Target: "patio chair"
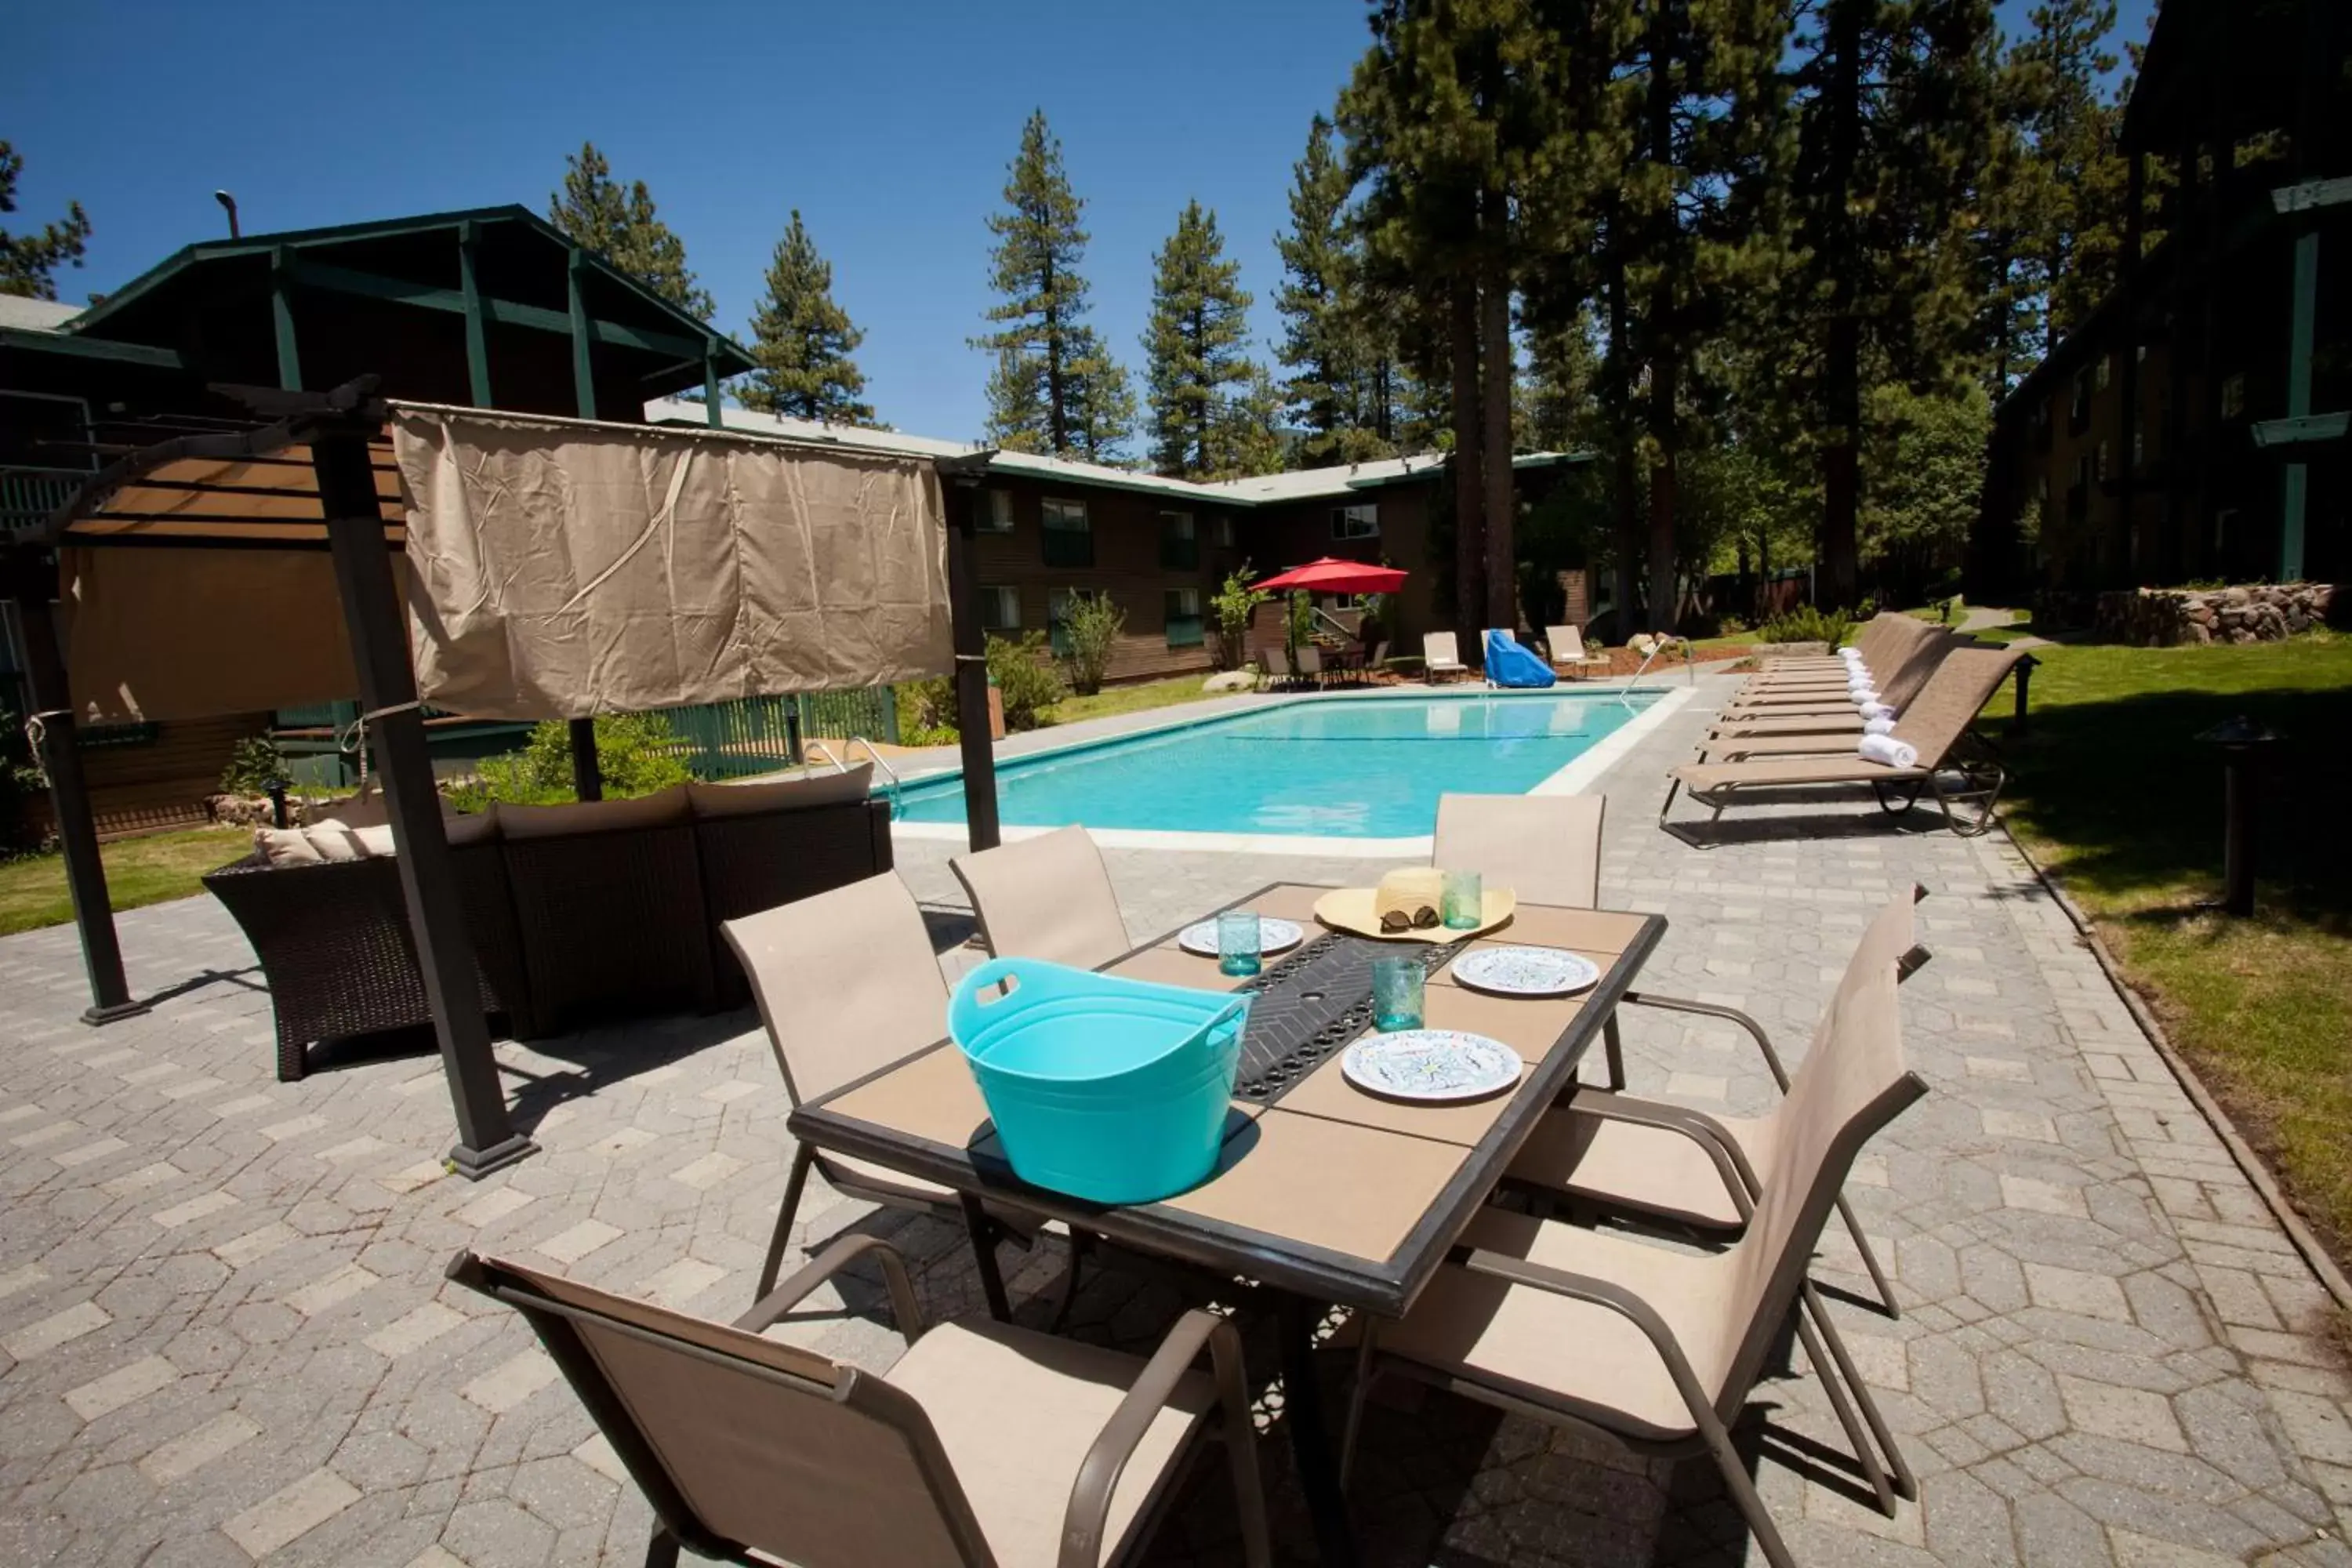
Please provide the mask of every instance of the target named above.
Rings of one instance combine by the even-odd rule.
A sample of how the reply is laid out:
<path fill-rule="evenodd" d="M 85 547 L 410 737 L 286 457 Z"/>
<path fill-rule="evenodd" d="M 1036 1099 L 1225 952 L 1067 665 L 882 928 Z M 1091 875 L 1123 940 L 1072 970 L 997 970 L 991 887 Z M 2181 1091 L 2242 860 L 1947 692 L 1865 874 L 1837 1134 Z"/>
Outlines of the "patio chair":
<path fill-rule="evenodd" d="M 1929 628 L 1928 624 L 1894 612 L 1883 612 L 1865 624 L 1850 645 L 1874 670 L 1891 653 L 1897 653 L 1908 639 Z M 1749 677 L 1745 688 L 1758 689 L 1773 683 L 1833 679 L 1842 686 L 1845 673 L 1844 662 L 1836 649 L 1826 655 L 1800 658 L 1775 658 Z"/>
<path fill-rule="evenodd" d="M 1988 830 L 2007 773 L 1996 752 L 1971 734 L 1971 721 L 2025 654 L 2012 647 L 1963 647 L 1948 653 L 1897 721 L 1892 738 L 1915 749 L 1919 761 L 1911 767 L 1895 767 L 1853 754 L 1694 763 L 1674 768 L 1658 821 L 1663 828 L 1677 791 L 1687 790 L 1691 798 L 1712 808 L 1717 820 L 1727 807 L 1781 790 L 1852 784 L 1870 784 L 1881 810 L 1895 817 L 1907 812 L 1924 792 L 1934 796 L 1947 826 L 1958 836 L 1974 837 Z M 1943 774 L 1957 774 L 1957 786 L 1947 787 Z M 1964 816 L 1954 813 L 1955 804 L 1969 808 Z"/>
<path fill-rule="evenodd" d="M 844 1238 L 730 1326 L 634 1300 L 499 1259 L 458 1253 L 447 1277 L 523 1314 L 656 1514 L 646 1568 L 675 1568 L 681 1552 L 737 1563 L 787 1561 L 815 1568 L 895 1564 L 1082 1568 L 1139 1556 L 1201 1438 L 1214 1434 L 1225 1446 L 1245 1561 L 1259 1568 L 1272 1563 L 1239 1338 L 1228 1321 L 1197 1309 L 1181 1317 L 1150 1360 L 981 1319 L 924 1327 L 903 1260 L 877 1237 Z M 868 1373 L 761 1334 L 844 1267 L 870 1252 L 880 1265 L 904 1351 L 887 1373 Z M 1205 1347 L 1211 1373 L 1191 1370 Z"/>
<path fill-rule="evenodd" d="M 1597 909 L 1605 797 L 1599 795 L 1505 795 L 1445 793 L 1440 795 L 1431 863 L 1443 868 L 1477 871 L 1488 885 L 1511 888 L 1517 896 L 1530 902 L 1581 909 Z M 1623 1089 L 1626 1080 L 1620 1028 L 1613 1012 L 1604 1025 L 1603 1044 L 1608 1089 Z"/>
<path fill-rule="evenodd" d="M 1083 826 L 1072 826 L 983 851 L 951 858 L 949 864 L 971 900 L 983 942 L 992 956 L 1039 958 L 1080 968 L 1096 968 L 1127 953 L 1132 946 L 1101 853 Z"/>
<path fill-rule="evenodd" d="M 1400 1321 L 1367 1321 L 1343 1444 L 1342 1476 L 1351 1463 L 1367 1393 L 1376 1376 L 1395 1372 L 1552 1425 L 1614 1438 L 1641 1457 L 1710 1456 L 1769 1564 L 1795 1565 L 1729 1438 L 1785 1325 L 1791 1323 L 1816 1365 L 1826 1365 L 1812 1322 L 1824 1317 L 1806 1277 L 1807 1261 L 1855 1155 L 1869 1139 L 1927 1090 L 1903 1062 L 1893 964 L 1849 971 L 1826 1012 L 1813 1048 L 1832 1054 L 1833 1068 L 1807 1076 L 1787 1108 L 1788 1150 L 1761 1184 L 1741 1238 L 1721 1253 L 1696 1256 L 1528 1215 L 1486 1208 L 1471 1220 L 1451 1258 Z M 1895 1513 L 1896 1493 L 1835 1380 L 1823 1379 L 1825 1389 L 1884 1511 Z"/>
<path fill-rule="evenodd" d="M 1710 730 L 1715 739 L 1841 735 L 1858 738 L 1865 731 L 1863 716 L 1843 689 L 1814 703 L 1788 705 L 1722 715 Z M 1952 649 L 1979 645 L 1941 628 L 1931 628 L 1930 637 L 1917 642 L 1880 688 L 1879 700 L 1902 714 Z M 1729 755 L 1728 748 L 1717 748 L 1712 740 L 1700 748 L 1704 753 Z"/>
<path fill-rule="evenodd" d="M 1318 687 L 1327 684 L 1328 671 L 1323 662 L 1321 648 L 1311 642 L 1302 640 L 1296 653 L 1295 661 L 1297 676 L 1302 683 L 1311 682 Z"/>
<path fill-rule="evenodd" d="M 1297 676 L 1286 648 L 1279 645 L 1272 645 L 1265 650 L 1265 684 L 1271 689 L 1285 689 L 1296 683 Z"/>
<path fill-rule="evenodd" d="M 1423 659 L 1425 679 L 1433 679 L 1442 675 L 1449 679 L 1467 673 L 1467 667 L 1459 658 L 1455 634 L 1450 631 L 1424 633 L 1423 637 Z"/>
<path fill-rule="evenodd" d="M 721 930 L 746 973 L 793 1105 L 825 1094 L 929 1045 L 943 1036 L 949 991 L 919 906 L 898 874 L 889 872 L 723 924 Z M 764 1297 L 775 1285 L 811 1168 L 839 1192 L 885 1205 L 922 1212 L 961 1225 L 967 1217 L 959 1196 L 949 1189 L 864 1161 L 801 1145 L 796 1149 L 756 1292 Z M 1036 1217 L 992 1205 L 988 1216 L 1006 1236 L 1024 1240 L 1042 1225 Z"/>
<path fill-rule="evenodd" d="M 1546 627 L 1546 646 L 1549 662 L 1571 679 L 1587 679 L 1596 665 L 1605 673 L 1612 662 L 1607 657 L 1590 654 L 1584 645 L 1580 630 L 1574 626 L 1558 625 Z"/>
<path fill-rule="evenodd" d="M 1717 1116 L 1617 1094 L 1585 1092 L 1546 1116 L 1507 1173 L 1506 1182 L 1566 1200 L 1573 1209 L 1598 1209 L 1653 1217 L 1702 1231 L 1737 1231 L 1746 1223 L 1738 1195 L 1752 1199 L 1791 1147 L 1789 1122 L 1800 1081 L 1836 1068 L 1825 1051 L 1809 1053 L 1791 1079 L 1765 1030 L 1751 1016 L 1727 1006 L 1633 992 L 1624 1004 L 1722 1019 L 1737 1025 L 1753 1038 L 1783 1099 L 1759 1118 Z M 1846 981 L 1883 966 L 1894 969 L 1899 983 L 1927 961 L 1927 950 L 1915 945 L 1914 904 L 1925 892 L 1917 888 L 1885 907 L 1867 929 L 1847 966 Z M 1900 1317 L 1892 1287 L 1843 1194 L 1835 1203 L 1888 1317 Z"/>

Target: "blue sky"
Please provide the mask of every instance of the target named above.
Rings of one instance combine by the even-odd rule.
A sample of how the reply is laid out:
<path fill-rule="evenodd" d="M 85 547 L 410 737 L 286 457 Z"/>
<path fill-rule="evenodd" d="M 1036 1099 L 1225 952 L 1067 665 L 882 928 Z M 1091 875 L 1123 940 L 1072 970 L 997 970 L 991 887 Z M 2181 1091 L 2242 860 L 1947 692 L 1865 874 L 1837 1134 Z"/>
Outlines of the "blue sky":
<path fill-rule="evenodd" d="M 92 1 L 36 6 L 11 6 L 0 61 L 0 132 L 27 161 L 12 226 L 39 223 L 78 197 L 96 225 L 86 268 L 59 279 L 67 300 L 114 288 L 182 245 L 226 232 L 212 190 L 234 190 L 249 233 L 517 201 L 542 211 L 571 149 L 593 139 L 622 177 L 646 179 L 730 331 L 741 337 L 772 245 L 795 205 L 835 268 L 836 296 L 868 334 L 858 356 L 880 416 L 906 430 L 957 438 L 979 434 L 985 357 L 965 346 L 987 307 L 985 226 L 1027 112 L 1045 108 L 1088 211 L 1096 321 L 1131 369 L 1139 369 L 1152 257 L 1189 197 L 1213 206 L 1256 301 L 1252 321 L 1269 345 L 1286 187 L 1311 115 L 1327 109 L 1367 41 L 1363 7 L 1350 0 L 1196 0 L 1185 5 L 1009 6 L 933 0 L 861 4 L 404 4 L 395 6 Z M 2123 0 L 2123 37 L 2142 37 L 2149 0 Z M 2004 19 L 2016 31 L 2022 0 L 2003 0 Z"/>

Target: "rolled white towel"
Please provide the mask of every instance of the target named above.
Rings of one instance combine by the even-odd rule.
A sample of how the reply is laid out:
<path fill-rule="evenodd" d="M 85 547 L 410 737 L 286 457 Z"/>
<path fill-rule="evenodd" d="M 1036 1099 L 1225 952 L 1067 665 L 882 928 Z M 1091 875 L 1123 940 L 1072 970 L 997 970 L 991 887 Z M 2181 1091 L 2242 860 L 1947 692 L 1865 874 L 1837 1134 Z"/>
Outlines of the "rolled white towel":
<path fill-rule="evenodd" d="M 1889 717 L 1876 717 L 1866 720 L 1864 728 L 1864 733 L 1875 735 L 1891 733 L 1895 727 L 1895 720 Z"/>
<path fill-rule="evenodd" d="M 1876 762 L 1890 767 L 1906 769 L 1916 766 L 1918 760 L 1916 748 L 1888 734 L 1865 734 L 1859 742 L 1858 752 L 1863 759 Z"/>
<path fill-rule="evenodd" d="M 1881 695 L 1873 688 L 1865 686 L 1850 689 L 1850 697 L 1858 708 L 1879 702 Z"/>
<path fill-rule="evenodd" d="M 1896 716 L 1895 711 L 1890 705 L 1874 700 L 1859 705 L 1858 710 L 1866 721 L 1880 719 L 1892 720 Z"/>
<path fill-rule="evenodd" d="M 1868 683 L 1874 679 L 1872 672 L 1865 666 L 1857 663 L 1847 666 L 1849 684 Z"/>
<path fill-rule="evenodd" d="M 1839 647 L 1836 651 L 1838 657 L 1849 659 L 1854 659 L 1862 657 L 1857 647 L 1846 646 Z"/>

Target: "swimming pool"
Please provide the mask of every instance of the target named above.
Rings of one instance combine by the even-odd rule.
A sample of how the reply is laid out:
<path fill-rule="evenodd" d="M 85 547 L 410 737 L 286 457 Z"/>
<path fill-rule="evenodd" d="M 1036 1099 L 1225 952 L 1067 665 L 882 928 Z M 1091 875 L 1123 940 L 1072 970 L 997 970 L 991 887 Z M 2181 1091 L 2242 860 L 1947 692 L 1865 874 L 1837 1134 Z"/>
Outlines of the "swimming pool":
<path fill-rule="evenodd" d="M 1052 827 L 1081 822 L 1091 829 L 1387 840 L 1429 835 L 1442 792 L 1525 793 L 1552 779 L 1659 700 L 1656 692 L 1601 692 L 1313 699 L 999 763 L 997 779 L 1002 822 L 1010 826 Z M 908 783 L 900 795 L 901 821 L 960 825 L 964 819 L 960 773 Z"/>

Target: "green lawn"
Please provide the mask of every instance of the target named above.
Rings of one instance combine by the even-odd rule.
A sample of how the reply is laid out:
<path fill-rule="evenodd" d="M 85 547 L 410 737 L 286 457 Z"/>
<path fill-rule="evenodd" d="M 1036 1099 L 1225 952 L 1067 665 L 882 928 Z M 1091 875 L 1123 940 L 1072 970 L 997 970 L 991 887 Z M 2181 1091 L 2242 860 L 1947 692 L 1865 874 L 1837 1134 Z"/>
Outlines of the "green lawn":
<path fill-rule="evenodd" d="M 201 891 L 198 877 L 234 859 L 251 846 L 248 830 L 205 828 L 116 840 L 101 847 L 111 905 L 117 912 L 194 895 Z M 47 854 L 0 862 L 0 935 L 63 923 L 72 917 L 61 857 Z"/>
<path fill-rule="evenodd" d="M 1988 731 L 2000 738 L 2015 768 L 2008 818 L 2036 856 L 2060 872 L 2137 986 L 2149 998 L 2176 1042 L 2277 1172 L 2299 1207 L 2341 1257 L 2352 1245 L 2352 826 L 2343 819 L 2344 769 L 2352 757 L 2352 640 L 2322 633 L 2286 644 L 2151 649 L 2091 645 L 2036 648 L 2028 735 L 2010 738 L 2006 692 L 1989 710 Z M 2238 921 L 2200 907 L 2219 896 L 2223 790 L 2219 755 L 2193 736 L 2239 712 L 2265 722 L 2284 736 L 2263 779 L 2258 916 Z"/>
<path fill-rule="evenodd" d="M 1141 711 L 1231 695 L 1224 692 L 1206 692 L 1201 689 L 1207 676 L 1200 672 L 1168 679 L 1108 687 L 1093 696 L 1070 696 L 1050 710 L 1050 722 L 1059 724 Z"/>

